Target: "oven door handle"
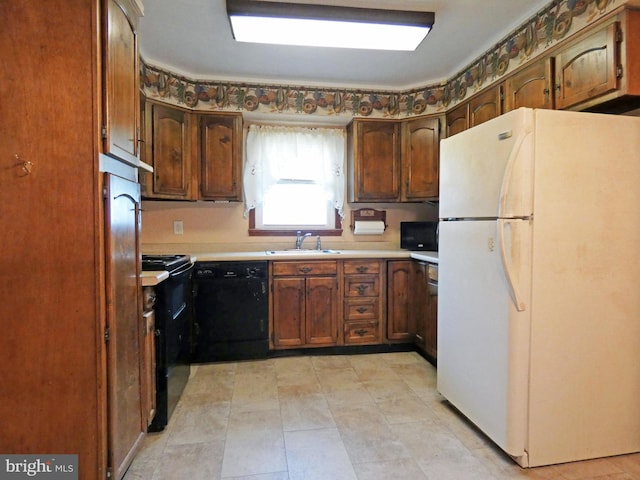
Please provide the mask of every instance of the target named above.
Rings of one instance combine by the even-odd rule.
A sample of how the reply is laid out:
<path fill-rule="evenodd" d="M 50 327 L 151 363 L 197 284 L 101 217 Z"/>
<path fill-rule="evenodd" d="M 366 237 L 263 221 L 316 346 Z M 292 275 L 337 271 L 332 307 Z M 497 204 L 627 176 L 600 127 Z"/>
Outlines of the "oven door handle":
<path fill-rule="evenodd" d="M 170 275 L 173 279 L 174 278 L 183 274 L 193 269 L 194 268 L 194 264 L 190 262 L 172 272 L 171 271 Z"/>

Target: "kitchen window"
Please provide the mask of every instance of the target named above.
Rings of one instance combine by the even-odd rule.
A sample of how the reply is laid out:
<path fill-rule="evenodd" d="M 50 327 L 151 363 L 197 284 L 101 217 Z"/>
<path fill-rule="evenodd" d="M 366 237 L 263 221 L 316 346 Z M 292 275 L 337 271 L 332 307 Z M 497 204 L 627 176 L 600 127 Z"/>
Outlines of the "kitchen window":
<path fill-rule="evenodd" d="M 251 125 L 247 135 L 246 162 L 244 173 L 245 216 L 249 216 L 249 235 L 293 235 L 297 230 L 322 235 L 340 235 L 344 200 L 344 189 L 345 131 L 341 128 L 310 128 L 281 126 Z"/>

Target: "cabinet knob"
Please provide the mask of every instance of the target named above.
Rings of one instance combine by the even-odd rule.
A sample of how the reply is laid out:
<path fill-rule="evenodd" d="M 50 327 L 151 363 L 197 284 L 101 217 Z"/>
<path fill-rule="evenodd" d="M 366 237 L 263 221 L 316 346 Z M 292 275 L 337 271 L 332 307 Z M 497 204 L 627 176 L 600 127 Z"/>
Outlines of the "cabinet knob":
<path fill-rule="evenodd" d="M 358 266 L 356 270 L 360 273 L 363 273 L 367 271 L 368 269 L 368 267 L 364 266 Z"/>
<path fill-rule="evenodd" d="M 368 331 L 364 329 L 360 329 L 353 332 L 355 333 L 359 336 L 361 337 L 365 335 L 367 332 Z"/>
<path fill-rule="evenodd" d="M 368 286 L 363 284 L 359 285 L 358 284 L 357 290 L 359 295 L 364 295 L 366 290 L 367 290 Z"/>
<path fill-rule="evenodd" d="M 310 267 L 302 267 L 298 270 L 302 273 L 308 273 L 312 271 L 312 268 Z"/>
<path fill-rule="evenodd" d="M 356 309 L 357 312 L 361 314 L 365 313 L 367 310 L 367 308 L 365 307 L 360 307 Z"/>

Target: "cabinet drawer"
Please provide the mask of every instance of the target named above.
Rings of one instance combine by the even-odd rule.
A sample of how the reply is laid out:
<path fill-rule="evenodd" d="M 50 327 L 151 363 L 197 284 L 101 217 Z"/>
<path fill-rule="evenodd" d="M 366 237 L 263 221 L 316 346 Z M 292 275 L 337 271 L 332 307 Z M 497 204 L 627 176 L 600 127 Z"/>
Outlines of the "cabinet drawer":
<path fill-rule="evenodd" d="M 153 309 L 155 305 L 156 295 L 154 287 L 143 287 L 143 309 L 145 312 Z"/>
<path fill-rule="evenodd" d="M 371 343 L 379 343 L 379 333 L 378 322 L 347 322 L 344 327 L 344 341 L 348 344 Z"/>
<path fill-rule="evenodd" d="M 337 261 L 284 261 L 282 262 L 274 262 L 272 266 L 272 271 L 274 276 L 296 276 L 319 275 L 335 275 L 337 272 Z"/>
<path fill-rule="evenodd" d="M 376 260 L 345 260 L 344 263 L 344 274 L 378 274 L 380 271 L 380 262 Z"/>
<path fill-rule="evenodd" d="M 344 306 L 344 319 L 349 321 L 356 320 L 379 320 L 379 305 L 377 297 L 371 299 L 354 299 L 346 300 Z"/>
<path fill-rule="evenodd" d="M 438 265 L 436 264 L 429 263 L 427 268 L 428 272 L 428 276 L 427 277 L 429 281 L 438 282 Z"/>
<path fill-rule="evenodd" d="M 347 297 L 377 297 L 380 292 L 380 279 L 379 275 L 351 275 L 345 276 L 344 295 Z"/>

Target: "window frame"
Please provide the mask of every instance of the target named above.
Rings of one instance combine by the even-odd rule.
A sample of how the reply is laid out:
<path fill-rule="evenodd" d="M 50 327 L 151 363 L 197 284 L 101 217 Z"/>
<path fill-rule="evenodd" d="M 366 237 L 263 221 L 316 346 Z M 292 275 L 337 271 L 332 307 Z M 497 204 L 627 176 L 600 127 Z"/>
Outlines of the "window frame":
<path fill-rule="evenodd" d="M 335 219 L 335 224 L 336 228 L 332 229 L 307 229 L 303 228 L 285 229 L 260 229 L 256 228 L 255 209 L 251 209 L 249 212 L 249 227 L 248 232 L 249 236 L 295 236 L 297 232 L 304 230 L 304 233 L 310 233 L 315 236 L 317 235 L 324 236 L 341 236 L 343 232 L 342 225 L 342 219 L 339 214 L 337 209 L 334 209 Z"/>

